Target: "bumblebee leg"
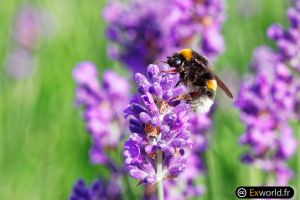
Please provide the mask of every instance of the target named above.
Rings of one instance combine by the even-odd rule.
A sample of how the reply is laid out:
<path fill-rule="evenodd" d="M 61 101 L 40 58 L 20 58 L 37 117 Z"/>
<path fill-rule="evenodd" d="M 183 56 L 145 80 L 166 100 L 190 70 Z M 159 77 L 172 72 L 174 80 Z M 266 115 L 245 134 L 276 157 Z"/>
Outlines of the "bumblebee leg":
<path fill-rule="evenodd" d="M 176 98 L 178 100 L 184 100 L 190 102 L 188 101 L 192 101 L 196 99 L 202 95 L 200 94 L 202 94 L 200 90 L 199 90 L 192 92 L 181 95 Z"/>

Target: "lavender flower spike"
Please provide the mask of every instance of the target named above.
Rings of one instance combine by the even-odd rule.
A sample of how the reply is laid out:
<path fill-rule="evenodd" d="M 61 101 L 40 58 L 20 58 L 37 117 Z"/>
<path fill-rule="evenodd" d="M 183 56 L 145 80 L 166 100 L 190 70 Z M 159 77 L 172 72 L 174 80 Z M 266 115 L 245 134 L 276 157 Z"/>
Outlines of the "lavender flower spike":
<path fill-rule="evenodd" d="M 138 87 L 138 92 L 134 97 L 129 105 L 125 109 L 125 116 L 130 118 L 129 123 L 129 128 L 131 132 L 130 138 L 126 141 L 124 153 L 125 159 L 125 166 L 130 176 L 139 180 L 141 184 L 153 184 L 158 183 L 158 187 L 159 199 L 163 199 L 162 181 L 165 179 L 170 179 L 178 177 L 185 169 L 186 165 L 186 151 L 191 148 L 190 134 L 188 130 L 189 122 L 190 106 L 184 102 L 177 101 L 176 97 L 186 92 L 185 86 L 181 85 L 177 85 L 179 78 L 178 74 L 173 75 L 161 73 L 159 67 L 155 65 L 149 65 L 147 69 L 148 80 L 144 75 L 138 73 L 134 76 Z M 162 67 L 165 71 L 170 66 L 166 65 Z"/>
<path fill-rule="evenodd" d="M 96 66 L 90 62 L 82 62 L 77 65 L 73 72 L 73 76 L 77 83 L 76 103 L 79 105 L 83 105 L 85 109 L 84 114 L 87 128 L 91 135 L 93 140 L 93 146 L 90 152 L 90 157 L 93 163 L 98 164 L 107 164 L 111 169 L 112 164 L 105 152 L 108 150 L 117 148 L 121 139 L 126 131 L 122 127 L 126 126 L 126 122 L 123 118 L 123 108 L 129 103 L 129 96 L 130 86 L 126 79 L 120 76 L 113 71 L 109 70 L 103 73 L 103 81 L 102 85 L 98 80 L 98 74 Z"/>
<path fill-rule="evenodd" d="M 250 151 L 243 155 L 242 160 L 243 162 L 254 165 L 264 170 L 268 175 L 276 174 L 276 180 L 270 180 L 268 184 L 287 185 L 289 180 L 293 177 L 291 171 L 286 165 L 286 161 L 290 159 L 296 152 L 297 148 L 297 141 L 293 133 L 292 127 L 288 122 L 294 118 L 293 114 L 295 105 L 296 87 L 292 75 L 287 66 L 280 62 L 278 54 L 266 47 L 261 47 L 256 50 L 253 65 L 256 75 L 252 80 L 243 84 L 236 103 L 241 112 L 241 119 L 246 125 L 246 132 L 240 137 L 240 143 L 251 147 Z"/>
<path fill-rule="evenodd" d="M 123 199 L 122 196 L 119 180 L 116 183 L 115 179 L 110 179 L 115 181 L 113 181 L 107 182 L 103 180 L 98 180 L 93 183 L 90 187 L 87 187 L 85 182 L 83 179 L 79 179 L 73 188 L 73 191 L 69 199 L 72 200 L 98 200 L 102 199 L 113 200 L 119 200 Z M 113 177 L 116 178 L 118 177 Z"/>
<path fill-rule="evenodd" d="M 293 128 L 289 122 L 297 120 L 300 89 L 299 78 L 295 70 L 300 71 L 299 58 L 300 53 L 299 49 L 300 39 L 299 29 L 300 19 L 300 13 L 299 0 L 297 0 L 294 7 L 288 10 L 288 16 L 291 25 L 289 29 L 284 29 L 278 24 L 272 25 L 268 30 L 268 37 L 276 41 L 278 51 L 274 51 L 267 47 L 261 47 L 256 50 L 254 56 L 254 61 L 252 64 L 255 76 L 250 81 L 245 83 L 241 88 L 236 104 L 241 112 L 241 119 L 246 125 L 246 132 L 240 137 L 240 144 L 251 146 L 251 150 L 242 156 L 242 161 L 260 167 L 269 175 L 275 175 L 276 179 L 269 179 L 267 184 L 288 185 L 289 180 L 294 176 L 292 171 L 288 166 L 287 162 L 297 151 L 298 142 L 294 134 Z"/>

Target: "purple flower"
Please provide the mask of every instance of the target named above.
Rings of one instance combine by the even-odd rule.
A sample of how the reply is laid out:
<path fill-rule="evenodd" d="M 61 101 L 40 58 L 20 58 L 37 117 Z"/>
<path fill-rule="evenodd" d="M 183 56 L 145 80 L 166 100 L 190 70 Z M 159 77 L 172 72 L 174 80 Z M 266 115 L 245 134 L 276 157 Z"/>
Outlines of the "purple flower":
<path fill-rule="evenodd" d="M 179 118 L 176 110 L 178 106 L 187 105 L 179 102 L 174 101 L 174 98 L 187 91 L 180 85 L 176 86 L 179 79 L 178 75 L 173 75 L 161 76 L 159 68 L 154 65 L 150 65 L 147 71 L 148 79 L 144 76 L 140 74 L 136 74 L 136 79 L 139 94 L 134 97 L 130 105 L 126 108 L 125 113 L 127 117 L 131 116 L 130 123 L 130 129 L 132 133 L 129 139 L 125 144 L 125 152 L 124 152 L 126 168 L 131 176 L 137 179 L 142 183 L 149 185 L 159 182 L 156 168 L 157 160 L 157 153 L 160 149 L 163 153 L 163 163 L 167 166 L 163 166 L 164 178 L 169 180 L 165 181 L 164 189 L 166 193 L 165 199 L 174 199 L 176 193 L 178 199 L 183 199 L 201 196 L 205 191 L 204 186 L 198 184 L 196 174 L 201 175 L 205 169 L 205 165 L 202 159 L 203 152 L 207 149 L 208 145 L 206 132 L 211 125 L 211 121 L 208 115 L 199 115 L 193 112 L 184 113 L 185 117 L 189 119 L 183 129 L 179 127 L 185 133 L 184 138 L 181 138 L 180 132 L 174 132 L 172 124 L 177 122 Z M 151 189 L 151 186 L 147 186 L 145 194 L 146 199 L 154 198 L 155 189 Z M 169 154 L 172 159 L 176 162 L 170 166 L 169 162 L 164 162 Z M 163 110 L 167 108 L 175 110 L 172 112 Z M 192 133 L 189 138 L 185 137 L 188 132 Z M 182 171 L 184 166 L 188 166 L 188 170 Z M 191 139 L 194 147 L 190 150 Z M 167 148 L 166 142 L 170 144 Z M 183 175 L 178 177 L 179 173 Z M 177 133 L 178 137 L 174 138 Z"/>
<path fill-rule="evenodd" d="M 271 53 L 268 59 L 271 60 L 262 60 L 256 63 L 263 63 L 263 66 L 256 66 L 256 76 L 250 81 L 245 83 L 242 87 L 236 103 L 241 111 L 241 119 L 247 126 L 246 132 L 240 139 L 241 144 L 250 145 L 252 149 L 251 153 L 246 153 L 243 157 L 243 161 L 250 163 L 255 163 L 263 169 L 269 172 L 276 172 L 277 166 L 278 165 L 287 160 L 296 152 L 296 139 L 293 135 L 289 122 L 295 115 L 295 94 L 298 94 L 295 90 L 295 84 L 287 67 L 285 72 L 281 73 L 283 65 L 279 60 L 270 62 L 275 54 Z M 265 56 L 269 50 L 265 48 Z M 279 183 L 279 177 L 277 177 L 277 183 Z"/>
<path fill-rule="evenodd" d="M 199 184 L 199 178 L 205 171 L 205 164 L 202 158 L 204 152 L 208 146 L 208 136 L 207 132 L 211 125 L 211 120 L 207 114 L 203 115 L 199 115 L 196 113 L 192 112 L 190 118 L 190 125 L 189 129 L 191 132 L 191 138 L 193 142 L 193 146 L 191 150 L 186 150 L 185 152 L 187 159 L 186 167 L 188 165 L 188 169 L 183 172 L 178 178 L 165 181 L 164 187 L 165 195 L 165 199 L 174 199 L 174 200 L 195 198 L 201 196 L 205 193 L 206 189 L 203 185 Z M 154 187 L 148 185 L 145 190 L 144 199 L 156 199 L 155 195 L 156 191 Z M 197 174 L 197 176 L 194 175 Z"/>
<path fill-rule="evenodd" d="M 45 10 L 43 10 L 36 6 L 27 4 L 29 5 L 24 5 L 19 9 L 18 13 L 15 17 L 12 37 L 13 37 L 14 41 L 18 46 L 32 50 L 38 48 L 40 44 L 40 40 L 45 37 L 52 34 L 55 30 L 55 20 L 52 14 Z"/>
<path fill-rule="evenodd" d="M 70 197 L 70 200 L 99 200 L 103 199 L 112 200 L 119 200 L 123 199 L 122 196 L 120 184 L 120 179 L 119 181 L 118 177 L 114 177 L 113 181 L 107 182 L 101 179 L 94 182 L 90 187 L 86 186 L 86 184 L 83 179 L 79 179 L 73 188 L 73 191 Z"/>
<path fill-rule="evenodd" d="M 87 128 L 93 138 L 93 146 L 90 152 L 90 158 L 95 163 L 106 164 L 111 167 L 112 163 L 110 159 L 106 154 L 106 150 L 117 148 L 125 131 L 124 128 L 126 123 L 123 117 L 123 109 L 129 101 L 130 86 L 127 80 L 112 71 L 106 71 L 103 75 L 103 81 L 102 85 L 98 80 L 98 74 L 96 66 L 92 63 L 88 62 L 82 62 L 73 70 L 73 75 L 78 85 L 77 89 L 76 98 L 77 104 L 85 107 L 84 114 Z"/>
<path fill-rule="evenodd" d="M 185 177 L 185 173 L 177 180 L 172 180 L 166 181 L 165 187 L 166 195 L 165 199 L 168 200 L 173 200 L 190 199 L 202 196 L 206 191 L 205 186 L 201 185 L 195 183 L 196 178 L 195 177 L 195 173 L 193 178 Z M 192 171 L 197 173 L 199 171 L 196 171 L 192 170 Z M 187 170 L 185 171 L 190 171 L 190 168 Z"/>
<path fill-rule="evenodd" d="M 110 3 L 104 11 L 104 16 L 108 23 L 107 36 L 112 43 L 108 50 L 111 57 L 127 65 L 134 72 L 138 72 L 145 73 L 147 64 L 156 62 L 183 48 L 190 47 L 209 57 L 210 59 L 214 59 L 224 51 L 224 46 L 223 37 L 220 32 L 225 19 L 225 4 L 223 0 L 201 0 L 203 1 L 189 0 L 184 1 L 176 0 L 169 1 L 165 0 L 157 2 L 151 2 L 143 0 L 132 0 L 125 3 L 117 0 Z"/>
<path fill-rule="evenodd" d="M 300 26 L 300 0 L 295 0 L 295 7 L 289 8 L 288 12 L 288 17 L 290 22 L 290 26 L 288 29 L 284 29 L 281 25 L 275 24 L 270 27 L 268 31 L 268 36 L 275 41 L 279 50 L 278 56 L 283 65 L 290 67 L 288 68 L 296 69 L 300 74 L 300 58 L 299 60 L 300 52 L 300 34 L 299 30 Z M 300 113 L 299 115 L 300 105 L 300 99 L 299 94 L 298 96 L 296 102 L 296 114 L 299 120 L 300 118 Z M 293 82 L 295 82 L 295 90 L 296 88 L 295 94 L 297 94 L 300 92 L 300 85 L 299 81 L 295 78 Z M 283 73 L 287 74 L 286 67 L 281 67 Z"/>
<path fill-rule="evenodd" d="M 206 151 L 209 145 L 208 144 L 208 132 L 211 127 L 212 121 L 211 123 L 210 113 L 206 114 L 204 114 L 192 113 L 190 119 L 190 124 L 192 124 L 190 128 L 188 129 L 192 132 L 193 147 L 192 151 L 197 154 L 198 152 L 199 154 L 199 155 Z"/>
<path fill-rule="evenodd" d="M 138 180 L 144 184 L 153 184 L 164 179 L 171 179 L 179 176 L 186 169 L 186 152 L 191 148 L 190 132 L 188 131 L 189 121 L 190 106 L 183 102 L 179 101 L 175 98 L 187 91 L 183 85 L 177 85 L 179 78 L 178 74 L 174 75 L 166 74 L 161 73 L 157 65 L 149 65 L 147 69 L 148 80 L 144 75 L 138 73 L 134 76 L 138 87 L 138 92 L 132 100 L 125 110 L 125 116 L 129 118 L 129 128 L 131 132 L 130 138 L 126 142 L 124 146 L 125 165 L 129 175 Z M 167 69 L 168 65 L 161 68 Z"/>
<path fill-rule="evenodd" d="M 26 78 L 32 75 L 36 70 L 37 65 L 36 67 L 37 62 L 35 57 L 32 52 L 28 51 L 25 49 L 21 48 L 17 48 L 12 51 L 9 55 L 6 62 L 6 71 L 9 75 L 15 79 L 19 79 Z"/>
<path fill-rule="evenodd" d="M 203 174 L 203 164 L 204 164 L 202 160 L 201 155 L 193 151 L 191 152 L 186 152 L 188 156 L 187 163 L 186 162 L 187 168 L 188 169 L 184 171 L 181 176 L 176 179 L 173 179 L 166 181 L 164 186 L 166 193 L 165 198 L 168 200 L 172 200 L 189 199 L 199 197 L 203 195 L 206 191 L 205 186 L 201 185 L 197 182 L 199 181 L 199 177 Z M 194 146 L 193 149 L 194 151 Z"/>
<path fill-rule="evenodd" d="M 185 199 L 189 199 L 201 196 L 206 192 L 205 186 L 199 184 L 198 178 L 203 175 L 206 170 L 205 164 L 203 158 L 203 153 L 207 150 L 208 146 L 208 131 L 211 126 L 211 120 L 208 114 L 204 114 L 200 115 L 197 113 L 192 112 L 190 115 L 190 125 L 189 129 L 191 133 L 191 138 L 193 142 L 193 146 L 191 150 L 184 153 L 188 156 L 187 162 L 188 170 L 185 170 L 182 175 L 175 180 L 166 181 L 165 187 L 166 195 L 166 199 L 172 199 L 176 200 Z M 197 174 L 197 176 L 194 175 Z"/>
<path fill-rule="evenodd" d="M 26 78 L 33 74 L 36 70 L 37 66 L 37 61 L 35 55 L 35 51 L 40 47 L 41 39 L 45 37 L 50 34 L 50 31 L 53 31 L 54 27 L 53 25 L 54 19 L 50 14 L 43 10 L 35 6 L 31 5 L 24 5 L 19 8 L 18 12 L 15 17 L 12 29 L 12 38 L 14 46 L 8 56 L 6 66 L 6 71 L 12 78 L 19 79 Z"/>
<path fill-rule="evenodd" d="M 269 29 L 268 32 L 268 36 L 275 41 L 277 45 L 280 52 L 279 56 L 282 61 L 288 64 L 296 69 L 300 72 L 300 61 L 299 57 L 300 53 L 300 34 L 299 30 L 300 26 L 300 12 L 299 1 L 295 1 L 296 6 L 288 10 L 288 17 L 291 25 L 289 29 L 284 29 L 281 25 L 277 24 L 272 25 Z"/>
<path fill-rule="evenodd" d="M 293 133 L 293 130 L 290 124 L 291 121 L 297 119 L 298 111 L 300 88 L 300 84 L 295 75 L 293 68 L 298 68 L 297 62 L 299 55 L 300 36 L 297 21 L 300 14 L 298 8 L 291 8 L 288 13 L 291 23 L 291 29 L 285 30 L 278 24 L 271 26 L 268 31 L 268 36 L 277 42 L 279 51 L 276 52 L 267 47 L 259 47 L 254 53 L 254 57 L 251 68 L 255 71 L 253 77 L 242 85 L 236 104 L 241 112 L 241 119 L 246 125 L 246 132 L 240 137 L 240 144 L 251 146 L 251 150 L 242 156 L 242 161 L 250 164 L 254 164 L 268 173 L 276 174 L 276 181 L 267 184 L 288 185 L 289 180 L 293 177 L 293 172 L 288 167 L 286 163 L 297 151 L 297 140 Z"/>
<path fill-rule="evenodd" d="M 104 72 L 102 84 L 98 81 L 98 73 L 96 65 L 90 62 L 82 62 L 77 65 L 73 72 L 73 76 L 77 83 L 76 104 L 84 107 L 84 115 L 87 128 L 92 137 L 93 145 L 90 151 L 90 158 L 94 164 L 104 164 L 112 172 L 111 181 L 107 182 L 108 181 L 99 180 L 93 183 L 91 187 L 86 186 L 83 180 L 79 180 L 75 185 L 70 200 L 78 200 L 123 199 L 121 192 L 120 181 L 120 175 L 122 175 L 123 171 L 122 167 L 118 165 L 110 155 L 108 151 L 116 150 L 120 144 L 126 130 L 125 128 L 127 123 L 123 116 L 123 109 L 128 104 L 129 100 L 130 85 L 126 79 L 109 70 Z"/>

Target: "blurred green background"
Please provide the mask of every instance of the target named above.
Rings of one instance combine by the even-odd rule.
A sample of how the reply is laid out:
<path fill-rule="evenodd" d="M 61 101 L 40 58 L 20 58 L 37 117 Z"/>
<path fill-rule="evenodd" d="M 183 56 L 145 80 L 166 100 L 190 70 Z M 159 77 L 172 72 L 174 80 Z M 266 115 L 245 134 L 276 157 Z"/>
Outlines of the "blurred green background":
<path fill-rule="evenodd" d="M 88 60 L 95 62 L 102 73 L 105 68 L 113 68 L 124 72 L 119 65 L 109 59 L 106 54 L 105 23 L 102 18 L 101 12 L 107 1 L 51 0 L 28 1 L 34 5 L 40 6 L 52 12 L 57 20 L 57 31 L 52 37 L 44 41 L 37 54 L 39 66 L 37 72 L 31 77 L 25 80 L 16 81 L 8 77 L 4 70 L 6 57 L 12 47 L 11 36 L 13 18 L 18 8 L 25 2 L 14 0 L 3 0 L 0 7 L 0 64 L 1 68 L 0 75 L 0 199 L 7 200 L 46 200 L 67 199 L 74 183 L 79 177 L 83 177 L 89 183 L 100 175 L 105 177 L 107 172 L 102 166 L 94 166 L 89 162 L 88 153 L 91 142 L 84 125 L 80 110 L 74 106 L 75 84 L 72 78 L 72 69 L 79 61 Z M 254 48 L 262 44 L 274 45 L 267 38 L 265 34 L 268 26 L 275 22 L 287 25 L 286 10 L 290 2 L 286 0 L 228 0 L 228 18 L 224 27 L 224 32 L 227 49 L 216 65 L 217 70 L 230 70 L 238 72 L 240 78 L 250 70 L 248 66 Z M 207 194 L 200 199 L 235 199 L 235 189 L 242 185 L 260 185 L 262 176 L 259 171 L 240 163 L 238 159 L 241 153 L 247 149 L 238 145 L 239 136 L 243 133 L 244 127 L 239 120 L 239 113 L 232 105 L 227 108 L 219 108 L 214 116 L 213 135 L 211 147 L 206 156 L 208 164 L 208 177 L 204 180 L 207 185 Z M 300 167 L 300 152 L 290 162 L 293 169 L 298 174 Z M 300 180 L 297 175 L 291 183 L 296 190 L 300 191 Z M 247 6 L 249 1 L 255 3 L 251 14 L 247 14 L 251 7 Z M 299 138 L 299 129 L 296 130 Z"/>

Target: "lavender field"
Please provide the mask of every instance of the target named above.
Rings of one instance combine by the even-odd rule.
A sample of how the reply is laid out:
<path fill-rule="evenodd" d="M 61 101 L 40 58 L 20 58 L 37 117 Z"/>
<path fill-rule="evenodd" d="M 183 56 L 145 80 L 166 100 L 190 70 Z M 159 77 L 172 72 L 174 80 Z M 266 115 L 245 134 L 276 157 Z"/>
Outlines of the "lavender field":
<path fill-rule="evenodd" d="M 156 199 L 177 200 L 187 199 L 224 200 L 238 199 L 236 189 L 241 186 L 291 186 L 295 192 L 293 199 L 300 199 L 300 151 L 298 147 L 300 134 L 300 0 L 176 0 L 148 1 L 144 0 L 112 1 L 43 0 L 37 1 L 4 0 L 0 7 L 0 98 L 0 200 L 54 200 L 59 199 L 82 200 Z M 233 94 L 233 98 L 223 92 L 218 81 L 211 78 L 204 83 L 209 99 L 216 92 L 214 103 L 207 112 L 191 103 L 189 98 L 204 88 L 196 87 L 192 88 L 183 81 L 181 71 L 175 67 L 177 60 L 169 58 L 176 53 L 192 65 L 194 56 L 189 49 L 193 49 L 201 55 L 209 61 L 209 68 L 222 79 Z M 191 74 L 191 80 L 197 78 Z"/>

